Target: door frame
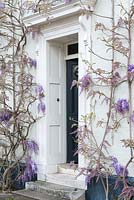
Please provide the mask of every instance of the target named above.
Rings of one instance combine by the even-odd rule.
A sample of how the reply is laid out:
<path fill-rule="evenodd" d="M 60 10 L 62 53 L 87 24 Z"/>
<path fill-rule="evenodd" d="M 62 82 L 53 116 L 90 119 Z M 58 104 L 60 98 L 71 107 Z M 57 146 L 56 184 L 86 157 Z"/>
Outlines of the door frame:
<path fill-rule="evenodd" d="M 65 75 L 64 73 L 64 76 L 65 78 L 63 83 L 64 87 L 63 91 L 64 95 L 63 106 L 64 108 L 63 109 L 64 115 L 62 119 L 63 120 L 62 124 L 63 122 L 63 128 L 64 132 L 63 133 L 65 138 L 64 139 L 65 148 L 64 151 L 64 157 L 63 161 L 64 160 L 61 164 L 63 163 L 67 163 L 67 109 L 66 107 L 67 103 L 67 99 L 66 94 L 67 96 L 66 85 L 66 61 L 72 59 L 78 59 L 78 54 L 77 54 L 66 56 L 66 51 L 65 46 L 69 45 L 67 44 L 72 44 L 77 42 L 79 41 L 74 40 L 73 42 L 64 44 L 63 46 L 64 52 L 64 64 L 63 66 Z M 47 167 L 47 173 L 53 173 L 57 172 L 57 165 L 60 163 L 58 163 L 54 165 L 50 164 Z M 49 47 L 53 41 L 55 39 L 50 39 L 49 41 L 49 39 L 46 41 L 48 57 L 49 59 Z M 47 97 L 49 102 L 49 89 L 47 92 Z M 48 112 L 49 117 L 48 115 L 47 117 L 48 121 L 48 123 L 49 125 L 50 116 Z M 49 152 L 47 155 L 47 161 L 49 164 Z M 49 142 L 47 142 L 47 152 L 49 148 L 49 145 L 48 147 Z M 49 130 L 49 128 L 47 124 L 47 130 Z M 50 64 L 47 61 L 48 65 Z M 48 74 L 48 70 L 47 68 L 47 72 Z M 48 86 L 47 88 L 49 88 Z M 69 35 L 68 36 L 69 38 Z M 48 81 L 47 82 L 48 84 Z M 49 139 L 49 136 L 48 137 Z"/>
<path fill-rule="evenodd" d="M 38 177 L 39 180 L 44 180 L 44 174 L 51 173 L 56 173 L 57 171 L 57 164 L 52 165 L 49 160 L 48 147 L 49 132 L 47 131 L 49 130 L 48 123 L 50 119 L 50 117 L 47 108 L 49 104 L 49 99 L 48 78 L 48 72 L 49 64 L 48 60 L 49 56 L 49 43 L 50 41 L 59 39 L 65 36 L 70 36 L 73 34 L 77 34 L 79 39 L 79 34 L 80 28 L 79 24 L 78 19 L 74 18 L 74 19 L 75 20 L 68 23 L 62 22 L 64 23 L 59 26 L 59 24 L 54 27 L 56 28 L 50 29 L 44 29 L 43 37 L 40 41 L 40 44 L 39 49 L 41 53 L 42 54 L 38 56 L 39 58 L 39 65 L 40 65 L 38 69 L 39 73 L 37 78 L 44 87 L 46 95 L 45 99 L 46 107 L 46 114 L 45 118 L 40 121 L 43 121 L 36 125 L 38 134 L 37 139 L 39 146 L 40 150 L 38 158 L 38 164 L 39 168 Z M 65 95 L 64 104 L 65 116 L 63 121 L 64 125 L 65 137 L 65 143 L 66 143 L 66 85 L 65 83 L 64 90 L 64 97 Z M 64 163 L 66 163 L 67 157 L 66 148 L 66 144 L 65 144 L 64 157 Z M 65 66 L 62 66 L 66 68 L 66 54 L 64 58 L 65 62 Z M 63 43 L 65 45 L 64 40 Z M 65 82 L 66 84 L 66 79 Z M 42 140 L 43 137 L 43 142 Z"/>

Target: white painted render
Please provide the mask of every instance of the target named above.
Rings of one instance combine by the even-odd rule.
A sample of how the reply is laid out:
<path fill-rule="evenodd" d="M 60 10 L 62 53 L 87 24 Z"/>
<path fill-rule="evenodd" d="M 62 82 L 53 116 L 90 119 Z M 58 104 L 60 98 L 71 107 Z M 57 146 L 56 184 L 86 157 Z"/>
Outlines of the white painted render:
<path fill-rule="evenodd" d="M 43 85 L 46 95 L 45 99 L 46 107 L 46 115 L 37 123 L 36 130 L 36 138 L 40 149 L 37 161 L 39 170 L 38 175 L 38 180 L 45 180 L 45 175 L 48 173 L 53 173 L 57 171 L 57 165 L 66 162 L 66 73 L 65 62 L 66 58 L 65 47 L 67 43 L 78 41 L 79 45 L 79 52 L 78 56 L 79 62 L 79 78 L 81 78 L 85 73 L 87 66 L 82 60 L 87 60 L 92 63 L 96 63 L 96 66 L 104 69 L 112 67 L 110 62 L 99 59 L 88 51 L 91 44 L 95 53 L 107 58 L 110 59 L 112 55 L 110 51 L 106 54 L 106 49 L 103 43 L 98 38 L 102 36 L 100 32 L 95 32 L 94 26 L 96 22 L 102 22 L 111 27 L 111 20 L 98 17 L 91 12 L 88 16 L 84 15 L 81 15 L 82 11 L 81 7 L 69 4 L 53 11 L 50 21 L 46 21 L 46 17 L 43 15 L 36 14 L 28 16 L 24 19 L 27 25 L 41 25 L 41 30 L 42 34 L 34 41 L 29 37 L 29 43 L 27 48 L 31 50 L 38 62 L 37 75 L 36 73 L 37 82 Z M 116 156 L 122 165 L 126 163 L 128 159 L 129 151 L 121 146 L 120 140 L 124 138 L 128 138 L 128 126 L 123 124 L 121 128 L 114 135 L 110 135 L 108 139 L 111 145 L 110 150 L 111 155 Z M 111 4 L 111 0 L 99 0 L 96 5 L 95 10 L 96 14 L 112 17 Z M 90 99 L 86 100 L 86 93 L 79 94 L 79 119 L 81 119 L 81 115 L 85 115 L 91 111 L 90 104 Z M 97 104 L 96 111 L 98 118 L 96 119 L 101 119 L 106 117 L 106 113 L 107 107 L 101 105 L 100 101 L 97 98 Z M 127 88 L 125 85 L 118 89 L 116 98 L 126 98 Z M 99 144 L 103 136 L 103 129 L 94 127 Z M 79 166 L 85 166 L 87 161 L 79 154 Z M 127 9 L 130 3 L 129 0 L 122 0 Z M 133 169 L 134 165 L 131 165 L 130 169 L 130 175 L 134 176 Z M 116 8 L 116 18 L 119 19 L 119 10 Z M 109 93 L 109 89 L 99 88 L 108 93 Z M 126 62 L 125 58 L 119 57 L 122 61 Z M 55 101 L 59 97 L 60 102 Z M 121 56 L 117 54 L 114 56 L 118 57 Z M 119 0 L 114 2 L 118 4 Z M 134 50 L 134 45 L 131 46 Z M 131 60 L 134 61 L 134 56 Z"/>

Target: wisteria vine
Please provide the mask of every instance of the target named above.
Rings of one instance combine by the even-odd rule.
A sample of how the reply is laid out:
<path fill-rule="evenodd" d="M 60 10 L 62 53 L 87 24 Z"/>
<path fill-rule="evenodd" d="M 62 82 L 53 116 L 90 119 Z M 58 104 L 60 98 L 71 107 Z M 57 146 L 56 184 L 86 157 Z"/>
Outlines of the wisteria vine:
<path fill-rule="evenodd" d="M 129 166 L 134 164 L 134 141 L 133 128 L 134 116 L 132 96 L 132 92 L 134 76 L 134 64 L 131 62 L 133 54 L 132 45 L 132 35 L 134 31 L 133 27 L 134 23 L 134 1 L 131 2 L 129 10 L 125 7 L 123 3 L 119 3 L 118 6 L 121 15 L 117 21 L 115 17 L 115 7 L 117 6 L 115 1 L 111 0 L 112 10 L 112 18 L 99 15 L 100 18 L 107 18 L 112 25 L 111 29 L 103 23 L 96 23 L 94 30 L 102 32 L 102 39 L 98 38 L 106 45 L 107 52 L 111 51 L 111 58 L 103 57 L 96 53 L 91 45 L 89 49 L 90 54 L 94 56 L 91 63 L 87 60 L 83 60 L 87 66 L 86 74 L 78 81 L 73 80 L 72 87 L 76 86 L 80 87 L 80 93 L 85 93 L 90 109 L 89 113 L 82 117 L 80 124 L 81 124 L 78 128 L 77 133 L 79 145 L 78 153 L 82 154 L 88 162 L 87 167 L 83 167 L 80 171 L 80 174 L 84 174 L 86 177 L 86 182 L 91 184 L 94 178 L 101 180 L 104 187 L 105 195 L 107 200 L 109 199 L 109 187 L 108 178 L 113 175 L 115 175 L 115 188 L 120 187 L 122 182 L 122 193 L 115 197 L 123 200 L 134 199 L 134 188 L 133 184 L 129 182 Z M 127 163 L 123 166 L 114 155 L 111 155 L 113 145 L 110 139 L 112 134 L 112 141 L 115 134 L 120 134 L 120 128 L 124 123 L 129 127 L 128 129 L 127 138 L 121 140 L 122 148 L 129 148 L 130 152 Z M 111 66 L 110 70 L 106 70 L 101 67 L 96 66 L 95 61 L 95 57 L 105 61 Z M 99 103 L 100 108 L 105 106 L 106 111 L 103 111 L 103 118 L 96 109 Z M 119 92 L 119 88 L 123 85 L 127 92 L 122 96 Z M 97 131 L 102 129 L 101 133 L 102 137 L 101 142 L 98 141 L 98 136 Z M 98 16 L 95 11 L 90 15 Z M 121 60 L 121 58 L 125 59 L 124 64 Z M 117 93 L 119 97 L 117 99 Z"/>
<path fill-rule="evenodd" d="M 31 72 L 34 71 L 38 68 L 36 59 L 31 56 L 26 52 L 25 47 L 27 43 L 27 37 L 31 32 L 33 40 L 39 33 L 36 28 L 27 28 L 23 21 L 23 17 L 25 10 L 29 11 L 31 6 L 28 2 L 14 1 L 7 0 L 7 1 L 0 2 L 0 71 L 0 153 L 0 186 L 3 191 L 12 189 L 14 184 L 14 180 L 30 181 L 35 174 L 37 174 L 37 165 L 33 159 L 33 155 L 38 153 L 39 149 L 38 145 L 35 141 L 30 138 L 31 129 L 38 119 L 38 112 L 41 112 L 43 117 L 46 111 L 44 100 L 44 90 L 41 85 L 36 83 L 35 78 Z M 32 109 L 37 105 L 37 112 L 33 113 Z M 18 172 L 14 175 L 14 170 Z M 27 4 L 29 7 L 25 7 Z"/>

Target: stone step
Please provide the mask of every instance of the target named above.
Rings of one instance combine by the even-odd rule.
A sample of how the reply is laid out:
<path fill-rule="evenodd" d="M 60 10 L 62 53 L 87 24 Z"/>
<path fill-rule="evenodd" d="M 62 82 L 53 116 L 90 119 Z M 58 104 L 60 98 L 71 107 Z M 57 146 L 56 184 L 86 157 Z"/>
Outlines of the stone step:
<path fill-rule="evenodd" d="M 76 178 L 76 175 L 65 174 L 61 173 L 54 173 L 52 174 L 47 174 L 46 176 L 46 180 L 47 182 L 57 184 L 71 187 L 76 188 L 82 189 L 86 189 L 85 181 L 84 180 L 80 180 Z"/>
<path fill-rule="evenodd" d="M 44 182 L 38 181 L 36 182 L 30 182 L 26 184 L 26 189 L 21 191 L 16 191 L 15 194 L 20 195 L 38 200 L 73 200 L 85 200 L 85 190 L 81 190 L 76 188 L 69 187 L 56 184 Z"/>
<path fill-rule="evenodd" d="M 66 163 L 67 164 L 62 164 L 58 165 L 58 173 L 66 174 L 75 175 L 75 177 L 78 173 L 78 169 L 77 171 L 78 165 L 73 165 L 71 166 L 70 164 Z"/>
<path fill-rule="evenodd" d="M 20 200 L 23 199 L 28 198 L 30 200 L 61 200 L 60 198 L 50 195 L 45 194 L 43 191 L 39 191 L 25 190 L 22 190 L 18 191 L 12 192 L 15 193 L 13 194 L 20 197 Z"/>

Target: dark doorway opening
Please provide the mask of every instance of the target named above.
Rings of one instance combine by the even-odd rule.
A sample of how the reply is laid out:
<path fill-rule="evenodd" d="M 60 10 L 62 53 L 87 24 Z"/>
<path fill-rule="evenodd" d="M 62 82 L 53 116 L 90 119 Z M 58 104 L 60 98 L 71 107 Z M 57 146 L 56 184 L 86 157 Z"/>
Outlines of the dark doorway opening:
<path fill-rule="evenodd" d="M 67 71 L 66 69 L 67 75 L 67 96 L 67 163 L 74 162 L 76 165 L 78 162 L 78 154 L 74 155 L 78 149 L 78 144 L 76 136 L 77 133 L 71 134 L 73 132 L 77 129 L 78 125 L 78 89 L 75 85 L 71 90 L 72 81 L 74 80 L 78 80 L 78 59 L 70 59 L 72 60 L 67 60 L 66 67 L 67 65 Z"/>

